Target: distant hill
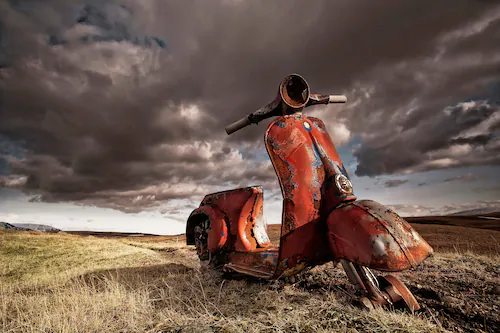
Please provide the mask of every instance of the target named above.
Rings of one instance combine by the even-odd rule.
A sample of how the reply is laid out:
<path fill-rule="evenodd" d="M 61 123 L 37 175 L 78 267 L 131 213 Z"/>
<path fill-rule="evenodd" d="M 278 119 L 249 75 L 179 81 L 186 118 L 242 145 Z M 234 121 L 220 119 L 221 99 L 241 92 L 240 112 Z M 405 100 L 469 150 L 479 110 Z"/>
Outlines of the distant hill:
<path fill-rule="evenodd" d="M 89 236 L 102 237 L 109 238 L 130 237 L 161 237 L 155 234 L 139 233 L 115 232 L 110 232 L 88 231 L 66 231 L 66 233 L 71 234 L 73 234 L 83 236 Z M 179 236 L 183 236 L 181 235 L 176 235 Z"/>
<path fill-rule="evenodd" d="M 498 213 L 500 214 L 498 211 L 498 208 L 492 208 L 482 208 L 467 210 L 462 211 L 451 214 L 448 215 L 451 216 L 458 216 L 477 215 L 481 215 L 494 213 Z"/>
<path fill-rule="evenodd" d="M 54 233 L 62 231 L 58 229 L 51 226 L 39 224 L 23 223 L 17 223 L 12 225 L 22 230 L 28 230 L 46 232 L 50 232 Z"/>
<path fill-rule="evenodd" d="M 500 221 L 498 220 L 498 216 L 493 216 L 499 213 L 494 213 L 492 214 L 482 214 L 478 216 L 471 215 L 457 216 L 434 216 L 412 217 L 407 217 L 404 219 L 413 224 L 415 223 L 420 224 L 427 224 L 444 225 L 464 227 L 484 229 L 500 231 Z"/>
<path fill-rule="evenodd" d="M 21 228 L 5 222 L 0 222 L 0 230 L 29 230 L 27 229 Z"/>

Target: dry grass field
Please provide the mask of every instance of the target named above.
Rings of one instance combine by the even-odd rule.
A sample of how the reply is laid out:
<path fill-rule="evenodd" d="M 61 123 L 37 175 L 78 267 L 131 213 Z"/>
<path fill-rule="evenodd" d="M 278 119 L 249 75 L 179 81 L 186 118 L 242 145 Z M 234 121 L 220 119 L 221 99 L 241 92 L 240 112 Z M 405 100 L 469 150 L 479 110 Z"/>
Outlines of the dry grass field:
<path fill-rule="evenodd" d="M 500 332 L 500 232 L 473 228 L 420 224 L 415 227 L 437 249 L 436 254 L 415 270 L 401 274 L 422 305 L 424 310 L 415 315 L 382 311 L 364 312 L 351 306 L 351 289 L 341 268 L 328 264 L 316 267 L 300 274 L 295 281 L 270 282 L 228 279 L 216 273 L 200 269 L 193 247 L 184 246 L 184 236 L 105 237 L 85 236 L 65 233 L 53 234 L 17 231 L 0 231 L 0 332 L 331 332 L 444 332 L 449 331 Z M 276 242 L 279 235 L 279 226 L 271 225 L 269 232 Z"/>

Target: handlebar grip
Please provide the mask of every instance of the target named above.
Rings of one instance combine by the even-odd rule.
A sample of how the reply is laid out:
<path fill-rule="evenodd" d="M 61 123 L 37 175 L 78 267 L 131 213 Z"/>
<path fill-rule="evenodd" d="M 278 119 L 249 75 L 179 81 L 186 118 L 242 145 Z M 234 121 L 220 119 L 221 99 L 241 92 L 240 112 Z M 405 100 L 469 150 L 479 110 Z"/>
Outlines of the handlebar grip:
<path fill-rule="evenodd" d="M 251 123 L 248 116 L 245 116 L 245 117 L 237 121 L 232 124 L 228 125 L 225 129 L 226 133 L 229 135 L 251 124 Z"/>
<path fill-rule="evenodd" d="M 346 103 L 347 101 L 347 99 L 345 95 L 329 95 L 329 103 Z"/>

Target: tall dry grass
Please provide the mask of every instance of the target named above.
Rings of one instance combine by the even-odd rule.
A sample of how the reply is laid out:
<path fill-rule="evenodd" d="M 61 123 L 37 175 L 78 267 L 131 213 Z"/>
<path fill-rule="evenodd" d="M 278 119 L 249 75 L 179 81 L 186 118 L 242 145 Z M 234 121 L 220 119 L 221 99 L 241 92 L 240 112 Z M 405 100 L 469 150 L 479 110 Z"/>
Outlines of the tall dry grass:
<path fill-rule="evenodd" d="M 338 284 L 346 282 L 343 272 L 328 265 L 314 268 L 301 277 L 303 284 L 285 285 L 281 283 L 238 280 L 226 280 L 216 273 L 200 270 L 197 259 L 192 249 L 176 242 L 163 244 L 78 236 L 15 232 L 2 232 L 0 238 L 0 331 L 5 332 L 271 332 L 434 332 L 443 331 L 426 315 L 414 316 L 408 314 L 380 311 L 366 313 L 349 305 L 348 290 L 337 289 Z"/>

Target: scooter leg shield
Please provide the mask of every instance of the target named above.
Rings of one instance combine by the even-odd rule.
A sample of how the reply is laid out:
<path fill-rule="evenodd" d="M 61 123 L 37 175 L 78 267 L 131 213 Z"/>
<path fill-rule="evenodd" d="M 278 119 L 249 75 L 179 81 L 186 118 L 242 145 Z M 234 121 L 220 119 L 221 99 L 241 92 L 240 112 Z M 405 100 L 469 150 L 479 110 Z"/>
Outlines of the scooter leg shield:
<path fill-rule="evenodd" d="M 348 203 L 331 212 L 327 220 L 328 232 L 328 238 L 332 252 L 336 259 L 343 259 L 378 270 L 394 272 L 416 267 L 430 255 L 434 252 L 430 246 L 409 223 L 394 212 L 381 204 L 370 200 L 361 200 Z"/>

